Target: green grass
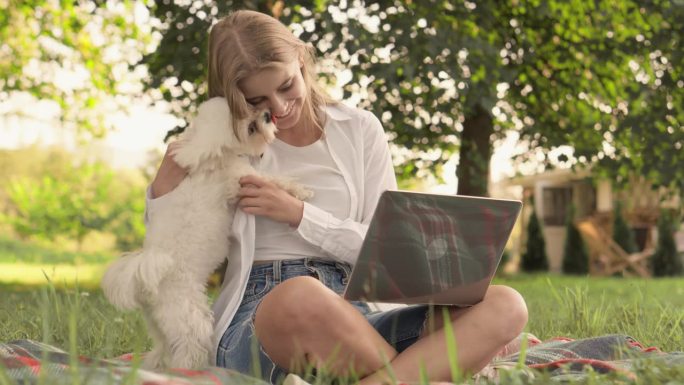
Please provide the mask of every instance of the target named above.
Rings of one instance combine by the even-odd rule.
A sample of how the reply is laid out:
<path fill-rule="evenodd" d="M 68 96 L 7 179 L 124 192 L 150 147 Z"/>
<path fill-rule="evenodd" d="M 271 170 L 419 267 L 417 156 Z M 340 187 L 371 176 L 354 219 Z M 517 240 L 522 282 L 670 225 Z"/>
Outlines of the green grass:
<path fill-rule="evenodd" d="M 39 285 L 46 283 L 46 276 L 58 286 L 69 285 L 73 286 L 76 281 L 86 286 L 97 286 L 100 279 L 108 262 L 116 258 L 118 253 L 102 251 L 98 252 L 78 252 L 62 250 L 53 245 L 45 244 L 36 241 L 28 242 L 0 235 L 0 284 Z"/>
<path fill-rule="evenodd" d="M 42 246 L 35 243 L 27 242 L 11 238 L 4 236 L 0 236 L 0 264 L 11 264 L 15 263 L 34 264 L 102 264 L 112 260 L 116 256 L 111 253 L 105 252 L 78 252 L 59 250 L 52 247 Z"/>
<path fill-rule="evenodd" d="M 574 277 L 556 275 L 520 275 L 515 277 L 495 279 L 495 283 L 506 284 L 518 290 L 526 300 L 529 312 L 528 330 L 543 339 L 559 336 L 577 338 L 616 333 L 629 335 L 640 340 L 643 344 L 657 346 L 666 351 L 684 351 L 684 278 L 640 279 Z"/>
<path fill-rule="evenodd" d="M 530 316 L 527 330 L 544 339 L 559 336 L 578 338 L 617 333 L 630 335 L 648 346 L 657 346 L 666 351 L 684 351 L 684 278 L 650 280 L 607 278 L 601 279 L 543 275 L 497 278 L 495 283 L 510 285 L 520 291 L 527 300 Z M 99 290 L 95 288 L 80 289 L 69 287 L 57 289 L 53 286 L 28 286 L 0 284 L 0 342 L 27 338 L 47 342 L 82 355 L 104 358 L 111 358 L 124 353 L 145 351 L 150 348 L 143 320 L 138 312 L 120 313 L 108 304 Z M 684 368 L 651 366 L 640 368 L 638 384 L 671 384 L 684 383 Z M 505 374 L 507 383 L 517 384 L 544 383 L 549 380 L 543 374 L 533 380 L 526 379 L 522 369 Z M 608 384 L 619 380 L 614 375 L 591 376 L 581 383 Z M 460 375 L 457 367 L 452 366 L 453 375 Z M 455 357 L 455 349 L 448 354 Z M 0 384 L 3 383 L 0 367 Z"/>

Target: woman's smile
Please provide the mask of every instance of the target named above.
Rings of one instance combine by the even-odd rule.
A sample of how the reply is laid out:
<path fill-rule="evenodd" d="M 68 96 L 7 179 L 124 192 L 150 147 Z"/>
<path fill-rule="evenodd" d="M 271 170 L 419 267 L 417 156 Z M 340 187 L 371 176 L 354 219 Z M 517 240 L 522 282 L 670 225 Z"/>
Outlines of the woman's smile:
<path fill-rule="evenodd" d="M 280 120 L 281 119 L 286 119 L 290 115 L 294 108 L 295 102 L 292 102 L 283 115 L 276 115 L 276 119 Z"/>

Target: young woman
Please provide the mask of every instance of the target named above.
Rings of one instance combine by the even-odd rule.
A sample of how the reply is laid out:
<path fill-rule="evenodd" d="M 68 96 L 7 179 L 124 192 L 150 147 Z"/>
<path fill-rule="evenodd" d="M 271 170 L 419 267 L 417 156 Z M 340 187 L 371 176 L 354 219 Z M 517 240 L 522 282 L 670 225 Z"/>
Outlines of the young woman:
<path fill-rule="evenodd" d="M 386 138 L 379 120 L 371 113 L 331 102 L 317 86 L 313 49 L 291 34 L 284 25 L 267 15 L 249 11 L 238 11 L 224 18 L 212 27 L 209 38 L 209 97 L 224 96 L 236 117 L 245 116 L 252 107 L 268 108 L 276 118 L 277 139 L 254 165 L 263 173 L 291 176 L 314 191 L 315 197 L 304 203 L 255 175 L 241 179 L 240 201 L 233 225 L 233 241 L 223 286 L 214 305 L 216 364 L 252 375 L 256 370 L 273 383 L 287 373 L 316 367 L 340 376 L 355 375 L 363 385 L 417 380 L 422 366 L 432 381 L 451 379 L 442 309 L 425 306 L 409 306 L 382 312 L 372 312 L 366 303 L 345 301 L 341 295 L 380 194 L 387 189 L 397 189 Z M 527 309 L 521 296 L 509 287 L 491 286 L 482 302 L 469 308 L 447 308 L 458 349 L 458 364 L 464 372 L 476 373 L 520 334 L 527 320 Z M 173 160 L 168 151 L 148 192 L 148 216 L 164 208 L 164 196 L 182 181 L 185 173 Z"/>

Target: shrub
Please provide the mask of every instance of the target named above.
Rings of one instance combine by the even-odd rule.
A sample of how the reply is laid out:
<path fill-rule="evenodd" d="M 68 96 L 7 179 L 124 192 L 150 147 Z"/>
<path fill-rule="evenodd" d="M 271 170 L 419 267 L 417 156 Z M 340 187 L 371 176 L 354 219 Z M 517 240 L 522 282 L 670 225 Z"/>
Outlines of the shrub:
<path fill-rule="evenodd" d="M 117 202 L 112 210 L 114 219 L 107 225 L 106 230 L 110 232 L 115 236 L 117 249 L 121 251 L 130 251 L 142 247 L 146 229 L 144 222 L 145 196 L 145 190 L 143 186 L 131 188 L 121 201 Z"/>
<path fill-rule="evenodd" d="M 667 276 L 674 276 L 684 274 L 684 268 L 681 259 L 677 252 L 673 234 L 676 228 L 675 217 L 668 211 L 662 209 L 658 221 L 658 238 L 656 251 L 651 260 L 653 274 L 658 277 Z"/>
<path fill-rule="evenodd" d="M 564 248 L 564 253 L 562 267 L 563 272 L 567 274 L 587 274 L 589 271 L 589 257 L 582 238 L 574 223 L 574 206 L 571 205 L 568 210 L 568 213 L 566 217 L 566 236 Z"/>
<path fill-rule="evenodd" d="M 526 250 L 522 257 L 522 270 L 527 272 L 540 271 L 548 271 L 548 259 L 545 250 L 545 242 L 540 224 L 534 209 L 530 217 L 527 229 L 528 237 Z"/>
<path fill-rule="evenodd" d="M 622 209 L 621 204 L 618 200 L 615 205 L 613 225 L 613 239 L 626 253 L 635 253 L 639 251 L 635 238 L 634 233 L 625 220 L 622 214 Z"/>
<path fill-rule="evenodd" d="M 114 170 L 104 162 L 79 160 L 82 156 L 56 148 L 29 147 L 13 151 L 0 150 L 0 170 L 6 167 L 7 173 L 0 173 L 0 223 L 17 236 L 25 240 L 55 243 L 64 246 L 63 240 L 74 241 L 79 248 L 87 235 L 92 231 L 109 233 L 116 238 L 116 248 L 125 251 L 140 247 L 144 236 L 143 213 L 144 209 L 146 177 L 138 170 Z"/>
<path fill-rule="evenodd" d="M 39 180 L 24 178 L 17 179 L 10 182 L 7 190 L 11 213 L 4 219 L 11 224 L 16 232 L 23 237 L 36 236 L 51 240 L 60 235 L 69 237 L 77 241 L 80 246 L 84 238 L 90 231 L 103 228 L 113 219 L 109 204 L 110 194 L 114 180 L 114 173 L 101 163 L 86 164 L 73 168 L 66 178 L 60 178 L 50 175 L 45 175 Z"/>

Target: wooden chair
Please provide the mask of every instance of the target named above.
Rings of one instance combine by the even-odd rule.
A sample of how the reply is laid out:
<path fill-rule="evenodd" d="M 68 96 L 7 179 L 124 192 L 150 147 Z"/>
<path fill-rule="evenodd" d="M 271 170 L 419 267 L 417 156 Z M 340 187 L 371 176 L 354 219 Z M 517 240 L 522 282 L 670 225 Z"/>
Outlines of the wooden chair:
<path fill-rule="evenodd" d="M 576 223 L 577 228 L 581 234 L 589 249 L 590 257 L 590 275 L 611 276 L 617 273 L 627 276 L 651 277 L 648 260 L 654 253 L 654 248 L 649 248 L 637 253 L 629 254 L 623 249 L 599 226 L 592 219 L 586 219 Z"/>

